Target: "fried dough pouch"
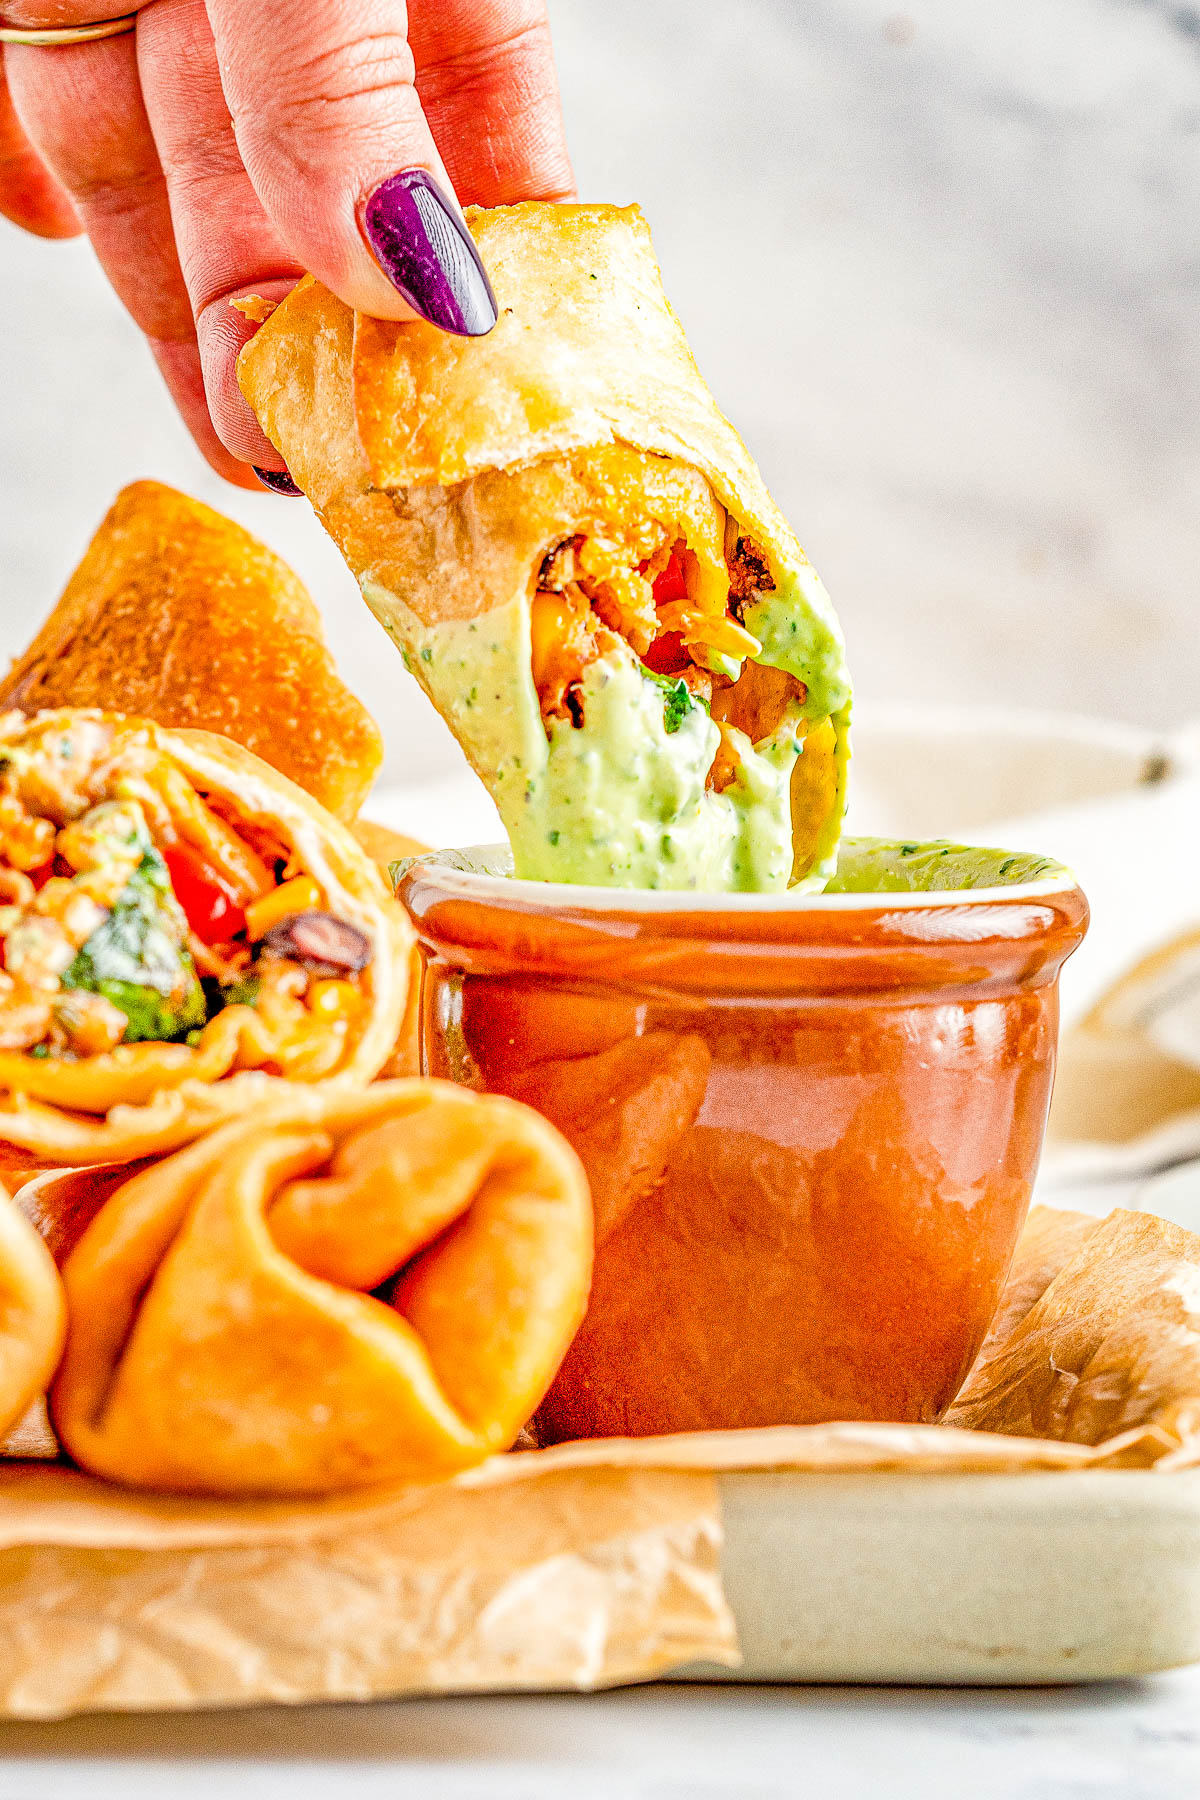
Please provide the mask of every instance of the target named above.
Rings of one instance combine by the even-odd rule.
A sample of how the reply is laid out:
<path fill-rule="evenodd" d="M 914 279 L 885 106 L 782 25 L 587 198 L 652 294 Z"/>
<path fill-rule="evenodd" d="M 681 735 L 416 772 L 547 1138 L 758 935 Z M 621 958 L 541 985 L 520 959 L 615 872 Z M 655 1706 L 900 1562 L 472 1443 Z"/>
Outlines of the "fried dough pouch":
<path fill-rule="evenodd" d="M 136 1176 L 104 1205 L 63 1266 L 71 1318 L 66 1353 L 49 1402 L 56 1433 L 74 1458 L 89 1471 L 133 1486 L 210 1494 L 313 1495 L 384 1482 L 441 1478 L 510 1446 L 541 1399 L 584 1313 L 591 1266 L 591 1209 L 585 1176 L 573 1152 L 546 1122 L 525 1107 L 437 1082 L 402 1080 L 340 1097 L 298 1092 L 288 1106 L 219 1132 Z"/>
<path fill-rule="evenodd" d="M 280 1081 L 372 1080 L 392 1052 L 404 1017 L 412 932 L 378 871 L 348 831 L 304 792 L 239 746 L 205 732 L 173 731 L 119 715 L 65 709 L 28 719 L 12 713 L 0 720 L 0 1134 L 9 1165 L 122 1162 L 167 1151 L 269 1097 Z"/>
<path fill-rule="evenodd" d="M 259 755 L 343 819 L 353 818 L 379 770 L 383 746 L 376 723 L 340 680 L 324 641 L 320 615 L 302 582 L 281 560 L 243 528 L 202 503 L 157 482 L 141 481 L 122 489 L 46 623 L 0 684 L 0 709 L 17 707 L 28 714 L 62 706 L 97 707 L 152 718 L 162 726 L 213 730 Z"/>
<path fill-rule="evenodd" d="M 453 338 L 420 321 L 394 324 L 355 315 L 312 279 L 301 283 L 272 313 L 240 355 L 239 378 L 250 403 L 359 579 L 362 591 L 497 801 L 520 876 L 628 887 L 778 890 L 797 880 L 819 887 L 833 869 L 842 812 L 850 692 L 840 634 L 826 593 L 737 434 L 715 407 L 664 294 L 648 230 L 638 208 L 532 203 L 466 214 L 499 299 L 500 321 L 486 338 Z"/>
<path fill-rule="evenodd" d="M 60 1359 L 66 1331 L 66 1307 L 61 1281 L 50 1253 L 35 1230 L 4 1191 L 0 1189 L 0 1438 L 44 1391 Z"/>

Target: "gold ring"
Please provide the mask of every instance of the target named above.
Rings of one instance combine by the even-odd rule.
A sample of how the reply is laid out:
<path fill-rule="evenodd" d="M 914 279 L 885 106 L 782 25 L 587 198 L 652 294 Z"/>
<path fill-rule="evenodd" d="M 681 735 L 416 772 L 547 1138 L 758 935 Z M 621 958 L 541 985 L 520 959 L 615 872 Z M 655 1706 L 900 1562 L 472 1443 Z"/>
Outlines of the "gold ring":
<path fill-rule="evenodd" d="M 5 43 L 39 47 L 52 47 L 105 39 L 133 31 L 136 24 L 136 14 L 129 14 L 114 19 L 70 27 L 32 29 L 9 26 L 0 23 L 0 44 Z"/>

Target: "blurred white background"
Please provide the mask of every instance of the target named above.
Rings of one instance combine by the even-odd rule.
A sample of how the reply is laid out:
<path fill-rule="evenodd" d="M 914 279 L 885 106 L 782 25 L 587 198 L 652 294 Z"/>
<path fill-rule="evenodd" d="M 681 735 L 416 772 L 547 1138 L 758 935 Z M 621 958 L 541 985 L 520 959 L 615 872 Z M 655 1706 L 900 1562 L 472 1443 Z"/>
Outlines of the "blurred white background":
<path fill-rule="evenodd" d="M 863 0 L 551 0 L 572 149 L 584 197 L 641 201 L 653 226 L 668 288 L 719 400 L 738 424 L 829 585 L 846 627 L 863 710 L 883 698 L 1058 706 L 1159 726 L 1200 713 L 1195 577 L 1200 565 L 1200 8 L 1165 0 L 912 0 L 904 8 Z M 45 245 L 0 226 L 0 652 L 20 649 L 53 600 L 119 485 L 156 475 L 224 507 L 282 551 L 314 589 L 344 673 L 385 726 L 391 778 L 449 770 L 458 759 L 303 503 L 238 494 L 209 474 L 177 423 L 151 365 L 81 244 Z"/>

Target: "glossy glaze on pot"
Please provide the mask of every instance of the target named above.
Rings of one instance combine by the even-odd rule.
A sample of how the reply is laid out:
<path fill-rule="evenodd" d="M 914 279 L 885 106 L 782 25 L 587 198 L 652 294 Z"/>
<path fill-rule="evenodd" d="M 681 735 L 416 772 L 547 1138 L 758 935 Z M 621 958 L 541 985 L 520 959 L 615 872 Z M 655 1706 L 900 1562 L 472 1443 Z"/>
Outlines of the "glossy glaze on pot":
<path fill-rule="evenodd" d="M 573 1143 L 588 1169 L 596 1208 L 597 1262 L 589 1312 L 537 1419 L 544 1439 L 855 1419 L 936 1421 L 954 1396 L 984 1336 L 1027 1208 L 1051 1094 L 1057 1026 L 1057 972 L 1086 929 L 1087 905 L 1078 889 L 1050 883 L 953 895 L 690 901 L 676 910 L 625 895 L 591 901 L 421 863 L 400 889 L 418 928 L 424 960 L 423 1057 L 427 1072 L 521 1099 L 542 1111 Z"/>

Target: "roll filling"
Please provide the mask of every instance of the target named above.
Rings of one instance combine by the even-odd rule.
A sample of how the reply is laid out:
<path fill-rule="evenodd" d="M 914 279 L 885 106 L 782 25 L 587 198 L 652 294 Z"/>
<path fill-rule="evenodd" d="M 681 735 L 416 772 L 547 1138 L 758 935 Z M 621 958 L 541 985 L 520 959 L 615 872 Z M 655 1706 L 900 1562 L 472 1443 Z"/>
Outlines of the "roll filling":
<path fill-rule="evenodd" d="M 144 1107 L 175 1089 L 215 1083 L 247 1071 L 310 1082 L 347 1071 L 369 1078 L 384 1061 L 404 1002 L 403 970 L 393 966 L 408 939 L 365 854 L 317 804 L 239 748 L 201 733 L 174 733 L 117 715 L 66 710 L 0 719 L 0 1137 L 63 1161 L 166 1147 L 96 1122 L 115 1107 Z"/>

